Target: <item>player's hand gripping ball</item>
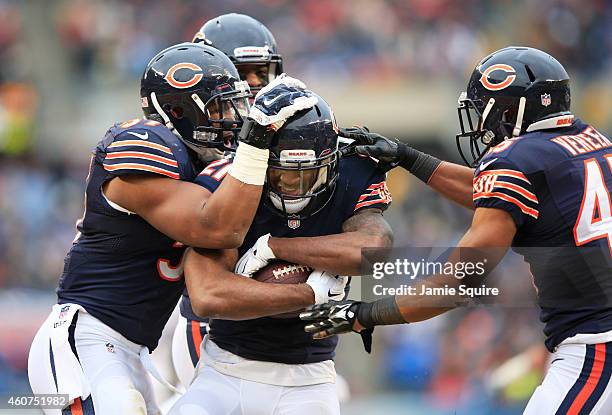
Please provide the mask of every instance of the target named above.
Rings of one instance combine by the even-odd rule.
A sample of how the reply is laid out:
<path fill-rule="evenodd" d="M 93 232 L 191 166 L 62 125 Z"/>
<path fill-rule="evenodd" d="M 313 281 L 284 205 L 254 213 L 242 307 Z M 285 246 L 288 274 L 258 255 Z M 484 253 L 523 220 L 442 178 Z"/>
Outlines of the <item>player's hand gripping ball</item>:
<path fill-rule="evenodd" d="M 250 277 L 261 269 L 267 266 L 270 261 L 276 259 L 274 252 L 269 248 L 268 241 L 271 234 L 265 234 L 258 239 L 255 243 L 238 261 L 235 267 L 235 273 Z"/>

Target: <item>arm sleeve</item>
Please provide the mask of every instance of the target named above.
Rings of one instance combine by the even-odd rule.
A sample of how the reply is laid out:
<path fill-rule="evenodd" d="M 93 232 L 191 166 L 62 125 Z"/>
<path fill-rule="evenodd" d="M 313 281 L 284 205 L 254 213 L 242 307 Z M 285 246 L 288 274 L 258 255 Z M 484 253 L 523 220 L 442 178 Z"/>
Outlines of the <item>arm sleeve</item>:
<path fill-rule="evenodd" d="M 476 170 L 473 182 L 473 202 L 476 209 L 480 207 L 501 209 L 510 213 L 518 229 L 528 221 L 537 219 L 539 215 L 539 202 L 532 184 L 527 176 L 509 160 L 495 157 L 492 161 L 483 160 L 481 165 L 485 168 Z"/>
<path fill-rule="evenodd" d="M 228 173 L 232 163 L 231 159 L 222 159 L 211 162 L 195 179 L 195 183 L 207 189 L 212 193 L 217 189 L 225 177 Z"/>
<path fill-rule="evenodd" d="M 178 162 L 172 151 L 160 137 L 149 129 L 136 129 L 132 130 L 127 130 L 116 136 L 113 142 L 106 147 L 103 162 L 104 169 L 115 176 L 119 176 L 129 174 L 138 174 L 149 173 L 156 174 L 176 179 L 180 179 L 180 172 Z"/>

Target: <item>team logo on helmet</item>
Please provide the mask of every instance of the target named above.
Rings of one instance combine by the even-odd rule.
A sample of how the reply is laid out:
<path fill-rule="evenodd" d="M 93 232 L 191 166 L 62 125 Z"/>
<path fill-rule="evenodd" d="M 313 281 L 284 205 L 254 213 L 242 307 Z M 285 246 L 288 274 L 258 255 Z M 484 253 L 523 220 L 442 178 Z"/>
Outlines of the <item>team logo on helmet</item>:
<path fill-rule="evenodd" d="M 194 63 L 183 62 L 174 65 L 170 68 L 164 78 L 169 84 L 176 88 L 182 89 L 189 88 L 195 85 L 203 78 L 203 74 L 198 72 L 202 72 L 202 68 Z M 189 80 L 185 81 L 180 81 L 175 78 L 175 73 L 180 70 L 189 70 L 193 72 L 193 76 Z"/>
<path fill-rule="evenodd" d="M 487 89 L 493 91 L 498 91 L 503 89 L 509 86 L 516 78 L 516 70 L 512 66 L 505 64 L 496 64 L 489 67 L 483 71 L 480 80 L 481 84 Z M 491 73 L 498 70 L 506 73 L 506 78 L 498 83 L 492 83 L 489 77 Z"/>

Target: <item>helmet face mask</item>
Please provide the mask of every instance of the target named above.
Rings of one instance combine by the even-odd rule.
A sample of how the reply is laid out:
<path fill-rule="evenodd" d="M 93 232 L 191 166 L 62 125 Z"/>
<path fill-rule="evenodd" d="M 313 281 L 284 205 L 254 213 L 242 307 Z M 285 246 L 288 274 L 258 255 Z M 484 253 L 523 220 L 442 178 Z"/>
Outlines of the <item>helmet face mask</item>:
<path fill-rule="evenodd" d="M 211 96 L 205 104 L 204 102 L 203 109 L 199 104 L 203 101 L 199 100 L 198 108 L 202 113 L 204 117 L 203 122 L 196 127 L 192 133 L 193 141 L 192 145 L 213 148 L 224 151 L 235 151 L 237 144 L 241 125 L 248 114 L 249 109 L 248 98 L 251 96 L 247 86 L 246 91 L 232 90 Z"/>
<path fill-rule="evenodd" d="M 278 74 L 275 68 L 277 64 L 276 63 L 266 62 L 264 63 L 260 62 L 239 63 L 235 63 L 237 69 L 241 78 L 247 82 L 254 97 L 260 90 L 274 80 Z"/>
<path fill-rule="evenodd" d="M 468 166 L 475 167 L 490 148 L 511 137 L 514 129 L 517 113 L 512 104 L 504 101 L 509 99 L 500 99 L 490 98 L 486 104 L 480 99 L 468 99 L 463 92 L 459 98 L 458 115 L 461 132 L 456 135 L 456 144 L 461 157 Z M 464 148 L 469 145 L 469 152 Z M 467 146 L 464 141 L 468 141 Z"/>
<path fill-rule="evenodd" d="M 456 135 L 456 143 L 460 154 L 467 165 L 474 167 L 491 148 L 506 140 L 537 129 L 555 128 L 556 124 L 552 122 L 555 118 L 570 115 L 570 100 L 569 77 L 562 65 L 551 56 L 539 50 L 525 47 L 508 47 L 493 53 L 485 58 L 476 66 L 469 80 L 466 92 L 460 95 L 458 103 L 458 114 L 461 132 Z M 543 121 L 551 119 L 550 123 Z"/>
<path fill-rule="evenodd" d="M 318 103 L 312 108 L 298 112 L 293 116 L 275 133 L 270 150 L 270 156 L 264 189 L 263 204 L 274 213 L 286 218 L 290 227 L 299 226 L 300 221 L 318 213 L 331 201 L 339 174 L 339 163 L 340 157 L 338 137 L 338 128 L 331 107 L 320 97 L 314 94 L 318 99 Z"/>
<path fill-rule="evenodd" d="M 310 205 L 311 201 L 316 200 L 324 195 L 333 193 L 338 175 L 339 152 L 335 151 L 322 157 L 315 157 L 315 150 L 285 150 L 281 152 L 281 158 L 270 160 L 266 179 L 268 195 L 273 206 L 285 216 L 289 217 L 298 213 L 303 216 L 317 214 L 326 204 L 313 204 L 312 209 L 304 210 Z"/>
<path fill-rule="evenodd" d="M 141 81 L 141 94 L 143 109 L 146 117 L 160 119 L 164 124 L 178 135 L 187 147 L 196 152 L 204 162 L 223 157 L 223 151 L 233 150 L 237 145 L 238 134 L 248 110 L 248 99 L 251 95 L 247 83 L 240 80 L 237 70 L 230 60 L 221 52 L 209 46 L 186 43 L 172 46 L 158 53 L 148 64 Z"/>

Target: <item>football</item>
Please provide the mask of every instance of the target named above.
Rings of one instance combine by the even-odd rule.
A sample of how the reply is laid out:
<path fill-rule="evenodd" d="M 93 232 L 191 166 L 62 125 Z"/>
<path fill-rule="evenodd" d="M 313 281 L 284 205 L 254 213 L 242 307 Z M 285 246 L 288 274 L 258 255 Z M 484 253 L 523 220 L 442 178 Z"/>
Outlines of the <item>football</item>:
<path fill-rule="evenodd" d="M 291 263 L 284 261 L 276 261 L 257 271 L 253 276 L 253 279 L 261 282 L 268 283 L 291 284 L 305 283 L 312 271 L 310 267 Z"/>
<path fill-rule="evenodd" d="M 266 283 L 289 284 L 294 284 L 305 283 L 313 269 L 309 267 L 291 263 L 284 261 L 276 261 L 271 263 L 254 274 L 252 278 L 258 281 Z M 297 318 L 301 310 L 296 311 L 269 316 L 273 318 Z"/>

